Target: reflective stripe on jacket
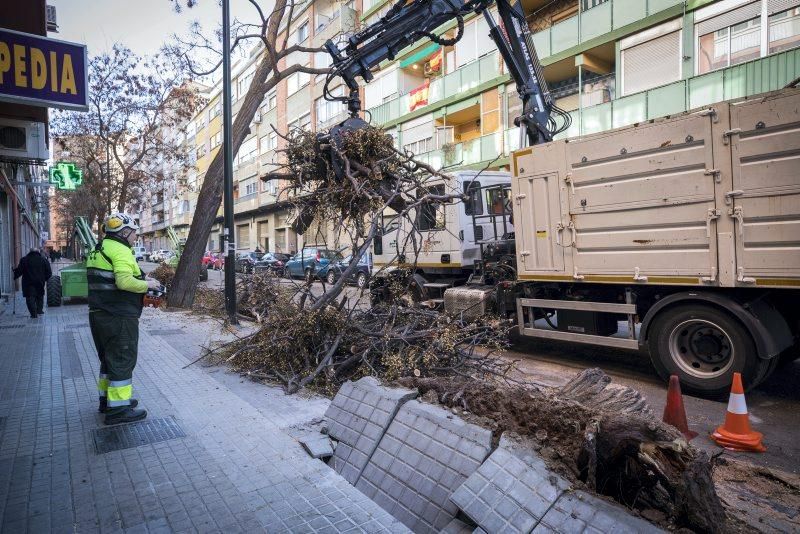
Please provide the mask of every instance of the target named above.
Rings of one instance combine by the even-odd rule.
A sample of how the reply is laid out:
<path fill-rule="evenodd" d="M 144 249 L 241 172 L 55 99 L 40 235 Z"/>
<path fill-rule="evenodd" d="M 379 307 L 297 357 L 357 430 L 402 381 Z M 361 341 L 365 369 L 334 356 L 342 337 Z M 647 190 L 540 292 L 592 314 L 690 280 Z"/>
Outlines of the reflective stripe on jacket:
<path fill-rule="evenodd" d="M 142 314 L 143 295 L 147 290 L 147 284 L 144 280 L 144 276 L 135 260 L 134 252 L 129 245 L 113 238 L 106 237 L 98 245 L 86 258 L 89 305 L 90 310 L 102 310 L 115 315 L 134 317 L 138 317 Z"/>

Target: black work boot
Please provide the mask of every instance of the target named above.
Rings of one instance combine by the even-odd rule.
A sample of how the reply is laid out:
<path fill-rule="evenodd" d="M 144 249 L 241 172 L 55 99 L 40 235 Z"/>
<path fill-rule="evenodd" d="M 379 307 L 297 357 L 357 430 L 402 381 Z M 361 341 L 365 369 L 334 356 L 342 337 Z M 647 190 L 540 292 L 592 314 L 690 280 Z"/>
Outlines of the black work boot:
<path fill-rule="evenodd" d="M 98 413 L 105 413 L 108 409 L 107 398 L 105 397 L 100 397 L 99 404 Z M 130 399 L 130 407 L 135 408 L 138 404 L 138 400 L 134 398 Z"/>
<path fill-rule="evenodd" d="M 116 409 L 112 412 L 106 414 L 104 421 L 105 425 L 111 425 L 125 423 L 131 423 L 145 419 L 147 415 L 147 411 L 143 409 L 135 409 L 131 406 L 128 406 L 121 410 Z"/>

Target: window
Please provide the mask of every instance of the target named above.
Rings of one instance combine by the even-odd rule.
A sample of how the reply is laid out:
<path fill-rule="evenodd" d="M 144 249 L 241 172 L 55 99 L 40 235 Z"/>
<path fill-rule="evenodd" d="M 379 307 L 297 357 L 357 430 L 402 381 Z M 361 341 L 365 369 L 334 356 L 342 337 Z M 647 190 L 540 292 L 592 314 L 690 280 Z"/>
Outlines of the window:
<path fill-rule="evenodd" d="M 197 146 L 195 151 L 196 157 L 198 160 L 204 156 L 206 152 L 206 144 L 202 144 Z"/>
<path fill-rule="evenodd" d="M 681 78 L 682 64 L 680 18 L 644 31 L 620 41 L 622 72 L 622 95 L 628 95 L 677 81 Z"/>
<path fill-rule="evenodd" d="M 310 113 L 307 113 L 292 121 L 287 125 L 290 131 L 297 129 L 302 129 L 309 130 L 310 124 L 311 124 L 310 117 Z"/>
<path fill-rule="evenodd" d="M 248 162 L 252 160 L 256 157 L 258 150 L 258 140 L 255 136 L 251 138 L 244 141 L 240 147 L 238 152 L 237 159 L 240 164 Z"/>
<path fill-rule="evenodd" d="M 417 225 L 420 231 L 441 230 L 445 228 L 445 205 L 437 202 L 426 202 L 418 209 L 417 220 Z M 417 198 L 421 198 L 427 194 L 438 195 L 445 195 L 445 186 L 441 184 L 421 189 L 417 194 Z"/>
<path fill-rule="evenodd" d="M 322 125 L 327 123 L 339 115 L 345 112 L 346 108 L 343 101 L 329 101 L 323 96 L 315 100 L 315 105 L 317 124 Z M 342 97 L 344 92 L 343 90 L 343 86 L 339 86 L 331 91 L 331 96 L 338 97 Z"/>
<path fill-rule="evenodd" d="M 306 21 L 297 28 L 296 32 L 296 42 L 301 43 L 305 41 L 308 37 L 309 33 L 309 25 L 307 21 Z"/>
<path fill-rule="evenodd" d="M 795 47 L 800 46 L 800 7 L 796 7 L 788 10 L 773 14 L 769 18 L 769 27 L 768 31 L 769 41 L 769 53 L 775 53 Z"/>
<path fill-rule="evenodd" d="M 484 16 L 478 16 L 464 26 L 464 32 L 462 38 L 455 44 L 456 62 L 456 68 L 460 67 L 475 60 L 480 57 L 489 53 L 496 49 L 493 41 L 489 36 L 489 27 Z M 496 13 L 491 14 L 496 17 Z"/>
<path fill-rule="evenodd" d="M 220 100 L 218 100 L 212 107 L 209 111 L 209 122 L 214 118 L 220 115 L 221 113 L 222 108 L 222 104 Z"/>
<path fill-rule="evenodd" d="M 327 51 L 319 51 L 314 53 L 314 68 L 321 69 L 330 67 L 332 64 L 332 59 L 330 55 Z M 325 78 L 327 74 L 317 74 L 314 81 L 318 81 Z"/>
<path fill-rule="evenodd" d="M 277 149 L 277 135 L 274 131 L 269 133 L 264 135 L 259 139 L 260 151 L 261 154 Z"/>
<path fill-rule="evenodd" d="M 433 136 L 425 138 L 405 144 L 404 144 L 403 148 L 413 154 L 423 154 L 431 151 L 434 149 L 434 145 Z"/>
<path fill-rule="evenodd" d="M 237 240 L 236 247 L 240 249 L 245 248 L 243 249 L 249 248 L 250 244 L 250 227 L 248 223 L 243 225 L 238 225 L 236 228 L 237 232 Z"/>
<path fill-rule="evenodd" d="M 796 16 L 799 9 L 795 8 L 776 13 L 766 19 L 761 17 L 762 2 L 752 2 L 730 9 L 730 2 L 718 2 L 696 11 L 695 15 L 697 40 L 696 45 L 696 64 L 698 75 L 759 58 L 764 54 L 776 52 L 799 44 L 797 40 L 800 33 L 797 23 L 797 17 L 792 20 L 792 12 Z M 771 10 L 777 2 L 770 1 L 766 7 Z M 792 25 L 795 31 L 792 35 Z M 783 19 L 785 25 L 780 24 Z M 773 50 L 773 41 L 776 45 Z"/>
<path fill-rule="evenodd" d="M 310 83 L 310 74 L 303 72 L 295 72 L 287 78 L 287 91 L 289 96 L 291 96 L 302 88 L 306 86 Z"/>
<path fill-rule="evenodd" d="M 374 80 L 364 88 L 365 93 L 364 104 L 367 109 L 377 106 L 398 94 L 399 79 L 398 78 L 398 70 L 394 68 L 391 70 L 385 71 L 376 76 Z"/>
<path fill-rule="evenodd" d="M 190 138 L 196 135 L 197 125 L 194 121 L 192 121 L 187 124 L 186 131 L 186 138 Z"/>
<path fill-rule="evenodd" d="M 277 104 L 277 97 L 276 90 L 273 89 L 271 92 L 266 95 L 263 107 L 263 112 L 269 111 L 276 108 Z"/>
<path fill-rule="evenodd" d="M 211 138 L 211 149 L 213 149 L 217 147 L 221 144 L 222 140 L 222 133 L 223 132 L 219 131 L 218 132 L 214 134 Z"/>
<path fill-rule="evenodd" d="M 258 184 L 255 179 L 251 179 L 244 182 L 240 182 L 239 187 L 243 192 L 243 196 L 256 195 L 258 188 Z"/>
<path fill-rule="evenodd" d="M 481 184 L 477 181 L 474 180 L 470 181 L 465 181 L 463 184 L 464 191 L 470 198 L 464 203 L 466 215 L 483 215 L 483 209 L 480 192 Z"/>
<path fill-rule="evenodd" d="M 249 88 L 251 84 L 254 77 L 254 71 L 251 71 L 238 79 L 237 86 L 238 86 L 237 93 L 238 96 L 237 99 L 241 98 L 245 95 Z"/>

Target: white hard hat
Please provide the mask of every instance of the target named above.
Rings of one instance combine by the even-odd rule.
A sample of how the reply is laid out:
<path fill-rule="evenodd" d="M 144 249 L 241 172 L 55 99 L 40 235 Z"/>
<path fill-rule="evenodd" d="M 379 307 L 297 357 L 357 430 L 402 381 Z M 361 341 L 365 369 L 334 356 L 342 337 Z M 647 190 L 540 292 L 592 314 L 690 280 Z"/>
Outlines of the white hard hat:
<path fill-rule="evenodd" d="M 126 228 L 129 228 L 135 231 L 139 231 L 139 227 L 132 216 L 122 212 L 113 212 L 105 218 L 103 227 L 106 233 L 117 233 Z"/>

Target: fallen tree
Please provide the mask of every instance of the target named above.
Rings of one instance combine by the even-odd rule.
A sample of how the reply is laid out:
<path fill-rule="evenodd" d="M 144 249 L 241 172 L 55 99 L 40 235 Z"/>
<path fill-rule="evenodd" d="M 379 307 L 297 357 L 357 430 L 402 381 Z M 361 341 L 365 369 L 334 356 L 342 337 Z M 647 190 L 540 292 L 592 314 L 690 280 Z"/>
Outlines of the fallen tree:
<path fill-rule="evenodd" d="M 492 381 L 467 380 L 460 377 L 438 378 L 406 378 L 398 381 L 404 387 L 417 387 L 425 400 L 453 408 L 461 416 L 492 429 L 496 438 L 503 432 L 509 431 L 531 439 L 541 456 L 554 469 L 580 487 L 612 498 L 650 520 L 672 528 L 686 527 L 699 532 L 723 532 L 726 528 L 726 513 L 717 495 L 711 475 L 712 462 L 706 453 L 690 445 L 677 430 L 656 420 L 639 392 L 631 388 L 611 385 L 609 377 L 597 369 L 590 369 L 579 374 L 560 390 L 543 390 L 527 387 L 512 387 Z"/>

